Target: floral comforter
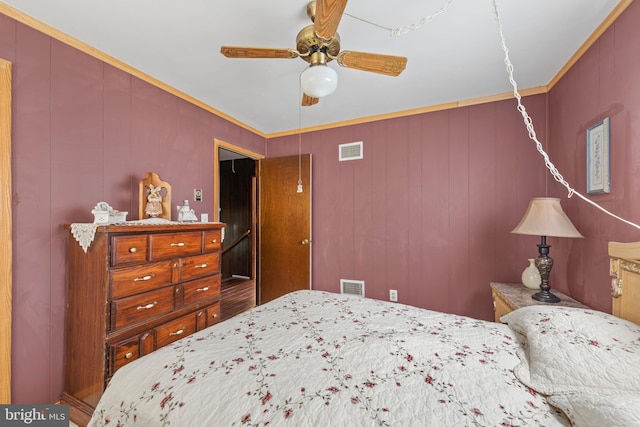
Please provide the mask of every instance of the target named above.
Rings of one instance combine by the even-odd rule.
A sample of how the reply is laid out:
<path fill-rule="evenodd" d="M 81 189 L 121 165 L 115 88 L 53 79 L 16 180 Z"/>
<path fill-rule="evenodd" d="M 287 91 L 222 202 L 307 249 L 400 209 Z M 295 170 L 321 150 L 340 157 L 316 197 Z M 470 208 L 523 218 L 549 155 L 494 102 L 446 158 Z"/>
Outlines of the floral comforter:
<path fill-rule="evenodd" d="M 548 405 L 543 397 L 514 378 L 513 370 L 519 363 L 517 352 L 521 338 L 507 326 L 393 303 L 317 291 L 298 291 L 185 338 L 127 365 L 116 372 L 94 413 L 90 426 L 376 426 L 380 425 L 413 426 L 566 426 L 570 423 L 561 412 Z"/>

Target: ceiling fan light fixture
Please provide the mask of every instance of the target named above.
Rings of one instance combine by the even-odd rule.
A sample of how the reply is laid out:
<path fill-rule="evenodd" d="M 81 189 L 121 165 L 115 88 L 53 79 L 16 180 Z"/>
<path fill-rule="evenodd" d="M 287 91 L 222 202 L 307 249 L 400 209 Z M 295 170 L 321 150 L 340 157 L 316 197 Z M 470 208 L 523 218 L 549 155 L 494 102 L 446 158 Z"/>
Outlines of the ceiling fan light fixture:
<path fill-rule="evenodd" d="M 336 71 L 332 68 L 325 65 L 310 65 L 301 75 L 301 83 L 302 91 L 308 96 L 316 98 L 321 98 L 331 94 L 337 89 L 338 77 Z"/>

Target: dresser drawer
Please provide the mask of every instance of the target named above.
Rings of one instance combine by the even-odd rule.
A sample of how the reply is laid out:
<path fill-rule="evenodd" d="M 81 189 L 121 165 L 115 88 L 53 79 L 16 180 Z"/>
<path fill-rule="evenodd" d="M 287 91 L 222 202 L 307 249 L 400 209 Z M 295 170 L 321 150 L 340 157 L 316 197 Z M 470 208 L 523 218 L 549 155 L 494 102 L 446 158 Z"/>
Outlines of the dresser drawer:
<path fill-rule="evenodd" d="M 175 233 L 153 234 L 149 236 L 150 244 L 150 260 L 155 260 L 202 253 L 203 232 L 183 232 L 181 233 Z"/>
<path fill-rule="evenodd" d="M 194 312 L 155 328 L 156 338 L 156 347 L 160 348 L 177 340 L 192 334 L 196 331 L 196 316 Z"/>
<path fill-rule="evenodd" d="M 110 351 L 112 355 L 113 362 L 108 375 L 113 375 L 116 370 L 146 354 L 152 353 L 155 348 L 152 332 L 146 332 L 112 346 L 111 346 Z"/>
<path fill-rule="evenodd" d="M 494 310 L 494 320 L 499 323 L 502 316 L 507 314 L 516 309 L 510 303 L 503 298 L 501 294 L 493 290 L 492 294 L 493 298 Z"/>
<path fill-rule="evenodd" d="M 205 252 L 212 252 L 217 251 L 221 249 L 221 229 L 217 229 L 219 230 L 207 231 L 204 234 L 204 248 Z"/>
<path fill-rule="evenodd" d="M 218 323 L 220 320 L 220 305 L 221 304 L 218 303 L 211 305 L 206 308 L 207 316 L 207 327 L 211 326 Z"/>
<path fill-rule="evenodd" d="M 184 289 L 183 296 L 183 304 L 187 305 L 208 299 L 218 298 L 220 294 L 220 288 L 221 278 L 219 274 L 203 278 L 184 283 L 183 288 Z"/>
<path fill-rule="evenodd" d="M 111 237 L 111 265 L 118 265 L 128 263 L 145 262 L 147 255 L 147 235 L 118 235 Z"/>
<path fill-rule="evenodd" d="M 199 331 L 215 324 L 220 321 L 220 303 L 216 303 L 199 310 L 196 314 L 196 319 L 197 331 Z"/>
<path fill-rule="evenodd" d="M 181 260 L 181 280 L 188 280 L 217 273 L 220 271 L 220 253 L 211 253 L 202 255 L 185 258 Z"/>
<path fill-rule="evenodd" d="M 110 271 L 111 285 L 111 298 L 116 299 L 121 298 L 155 289 L 168 285 L 176 281 L 178 272 L 177 261 L 166 261 L 162 262 L 152 263 L 118 269 L 114 269 Z"/>
<path fill-rule="evenodd" d="M 112 313 L 111 320 L 112 330 L 119 329 L 139 322 L 148 320 L 156 316 L 172 311 L 174 308 L 174 286 L 167 287 L 137 295 L 115 300 L 112 303 L 111 309 Z"/>

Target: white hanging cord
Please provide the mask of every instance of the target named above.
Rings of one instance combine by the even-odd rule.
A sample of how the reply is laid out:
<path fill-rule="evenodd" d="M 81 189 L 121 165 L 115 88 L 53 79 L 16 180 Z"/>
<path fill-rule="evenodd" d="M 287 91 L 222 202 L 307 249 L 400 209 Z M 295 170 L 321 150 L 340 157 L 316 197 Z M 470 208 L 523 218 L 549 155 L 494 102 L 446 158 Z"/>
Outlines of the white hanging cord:
<path fill-rule="evenodd" d="M 446 4 L 431 15 L 426 16 L 422 18 L 415 23 L 403 28 L 391 28 L 378 24 L 372 22 L 352 15 L 345 12 L 342 14 L 352 18 L 380 28 L 389 31 L 391 37 L 399 37 L 408 33 L 416 30 L 426 23 L 431 21 L 437 16 L 447 11 L 452 4 L 456 0 L 448 0 Z"/>
<path fill-rule="evenodd" d="M 575 194 L 586 202 L 594 206 L 603 212 L 623 222 L 636 228 L 640 229 L 640 226 L 632 222 L 622 218 L 612 213 L 572 188 L 569 184 L 563 177 L 550 160 L 548 155 L 544 150 L 541 143 L 537 138 L 533 123 L 525 108 L 521 102 L 521 96 L 517 88 L 517 84 L 513 75 L 514 68 L 510 60 L 501 22 L 498 12 L 496 0 L 492 0 L 495 18 L 498 24 L 499 32 L 501 39 L 501 45 L 505 55 L 504 63 L 505 63 L 509 77 L 509 80 L 514 89 L 514 95 L 517 100 L 518 105 L 517 109 L 521 114 L 529 134 L 529 138 L 535 142 L 538 152 L 544 157 L 545 165 L 548 168 L 555 180 L 567 188 L 568 192 L 568 198 Z"/>
<path fill-rule="evenodd" d="M 555 180 L 567 188 L 568 192 L 568 199 L 575 195 L 610 216 L 636 228 L 640 229 L 639 225 L 618 216 L 612 213 L 586 197 L 571 187 L 550 160 L 537 137 L 532 121 L 521 101 L 521 96 L 517 88 L 517 84 L 513 75 L 514 68 L 509 58 L 508 50 L 503 32 L 502 25 L 498 13 L 496 0 L 492 0 L 494 13 L 499 29 L 501 40 L 501 45 L 505 55 L 504 61 L 509 75 L 509 80 L 514 89 L 513 92 L 518 104 L 517 108 L 522 116 L 531 140 L 535 142 L 538 151 L 544 158 L 545 165 L 551 173 Z M 391 37 L 399 37 L 416 30 L 426 23 L 431 21 L 437 16 L 447 11 L 455 0 L 448 0 L 446 4 L 431 15 L 426 16 L 420 19 L 415 23 L 403 28 L 391 28 L 365 20 L 347 13 L 345 15 L 385 30 L 389 31 Z"/>
<path fill-rule="evenodd" d="M 301 133 L 302 125 L 302 112 L 300 110 L 298 120 L 298 193 L 302 193 L 302 131 Z M 300 105 L 299 109 L 302 110 L 302 105 Z"/>

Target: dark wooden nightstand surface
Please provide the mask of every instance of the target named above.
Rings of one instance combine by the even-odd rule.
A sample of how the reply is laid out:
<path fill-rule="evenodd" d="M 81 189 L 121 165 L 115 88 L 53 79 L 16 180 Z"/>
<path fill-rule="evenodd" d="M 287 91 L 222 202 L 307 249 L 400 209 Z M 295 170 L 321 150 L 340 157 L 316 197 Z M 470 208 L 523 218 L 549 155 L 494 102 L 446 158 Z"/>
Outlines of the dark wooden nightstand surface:
<path fill-rule="evenodd" d="M 516 309 L 532 305 L 547 305 L 562 306 L 582 308 L 587 308 L 589 307 L 572 298 L 552 288 L 551 292 L 562 300 L 558 303 L 545 303 L 532 299 L 531 296 L 538 291 L 530 289 L 519 283 L 507 283 L 491 282 L 490 285 L 492 289 L 492 296 L 495 314 L 495 321 L 499 322 L 500 317 Z"/>

